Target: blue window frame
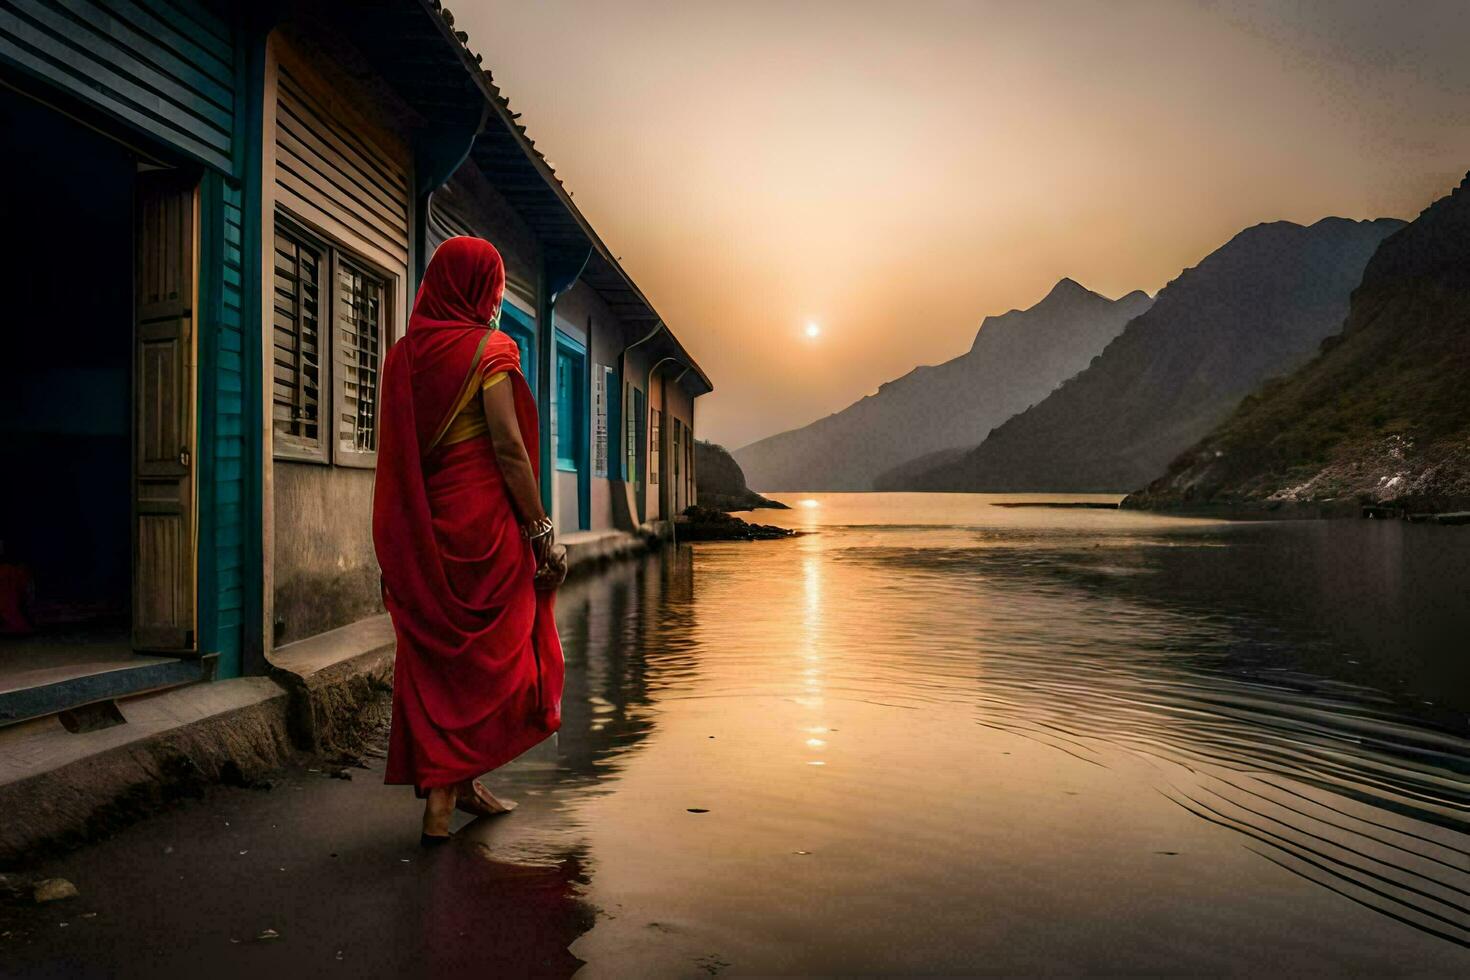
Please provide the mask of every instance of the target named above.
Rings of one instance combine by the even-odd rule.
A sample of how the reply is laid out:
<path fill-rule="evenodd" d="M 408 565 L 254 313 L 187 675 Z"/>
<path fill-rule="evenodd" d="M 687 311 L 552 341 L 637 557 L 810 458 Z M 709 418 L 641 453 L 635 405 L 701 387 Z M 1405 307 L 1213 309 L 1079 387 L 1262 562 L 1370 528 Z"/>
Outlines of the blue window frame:
<path fill-rule="evenodd" d="M 509 303 L 504 303 L 502 308 L 501 329 L 516 342 L 519 349 L 521 361 L 521 369 L 533 394 L 536 390 L 537 380 L 537 368 L 535 358 L 535 331 L 533 317 Z"/>
<path fill-rule="evenodd" d="M 557 331 L 556 383 L 556 430 L 555 437 L 557 466 L 559 470 L 577 472 L 581 469 L 587 450 L 586 359 L 585 348 L 569 337 Z"/>

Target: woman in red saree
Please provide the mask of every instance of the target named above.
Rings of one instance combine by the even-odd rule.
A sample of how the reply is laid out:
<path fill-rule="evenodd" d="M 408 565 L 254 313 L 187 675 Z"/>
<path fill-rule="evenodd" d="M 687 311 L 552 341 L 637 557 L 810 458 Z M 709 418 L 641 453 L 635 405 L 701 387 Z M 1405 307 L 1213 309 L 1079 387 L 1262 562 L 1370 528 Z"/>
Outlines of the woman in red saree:
<path fill-rule="evenodd" d="M 475 778 L 509 761 L 558 730 L 564 668 L 553 616 L 553 590 L 536 584 L 561 569 L 552 553 L 551 523 L 544 512 L 538 488 L 536 403 L 521 372 L 517 344 L 497 328 L 505 281 L 502 257 L 488 241 L 465 237 L 449 239 L 436 250 L 423 278 L 405 336 L 392 346 L 383 366 L 381 426 L 373 518 L 374 544 L 383 575 L 384 599 L 398 637 L 386 783 L 411 784 L 425 801 L 424 843 L 445 840 L 455 807 L 480 816 L 507 810 Z"/>

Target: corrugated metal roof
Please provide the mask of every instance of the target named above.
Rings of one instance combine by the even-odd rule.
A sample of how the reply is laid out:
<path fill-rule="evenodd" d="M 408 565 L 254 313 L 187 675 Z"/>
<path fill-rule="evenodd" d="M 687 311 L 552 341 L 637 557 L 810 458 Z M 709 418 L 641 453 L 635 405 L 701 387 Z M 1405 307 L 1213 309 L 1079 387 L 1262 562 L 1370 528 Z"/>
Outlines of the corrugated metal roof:
<path fill-rule="evenodd" d="M 614 314 L 630 324 L 663 322 L 662 318 L 574 203 L 569 191 L 529 134 L 488 70 L 481 68 L 482 58 L 470 49 L 468 33 L 456 29 L 452 11 L 435 0 L 361 0 L 352 4 L 343 29 L 429 126 L 462 124 L 467 111 L 489 105 L 489 114 L 471 150 L 471 159 L 548 249 L 592 250 L 581 278 L 605 300 Z M 665 326 L 680 359 L 691 367 L 708 391 L 713 388 L 706 374 Z"/>

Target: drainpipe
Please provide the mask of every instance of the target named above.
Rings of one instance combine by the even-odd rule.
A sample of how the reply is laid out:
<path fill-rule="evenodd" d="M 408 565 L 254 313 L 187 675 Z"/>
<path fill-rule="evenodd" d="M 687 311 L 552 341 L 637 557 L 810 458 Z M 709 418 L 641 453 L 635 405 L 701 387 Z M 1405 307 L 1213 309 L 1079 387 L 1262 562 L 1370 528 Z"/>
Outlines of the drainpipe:
<path fill-rule="evenodd" d="M 413 254 L 411 265 L 414 280 L 411 286 L 416 290 L 428 261 L 427 234 L 432 195 L 452 177 L 469 156 L 477 138 L 490 114 L 489 103 L 481 101 L 478 105 L 468 108 L 456 124 L 430 130 L 419 134 L 414 141 L 415 207 L 411 246 Z"/>
<path fill-rule="evenodd" d="M 554 309 L 558 298 L 576 283 L 591 255 L 592 249 L 590 243 L 586 249 L 563 249 L 551 254 L 542 253 L 536 300 L 537 334 L 537 370 L 539 413 L 539 445 L 542 502 L 546 513 L 555 519 L 555 448 L 552 444 L 552 426 L 556 409 L 555 386 L 556 341 L 555 336 Z"/>

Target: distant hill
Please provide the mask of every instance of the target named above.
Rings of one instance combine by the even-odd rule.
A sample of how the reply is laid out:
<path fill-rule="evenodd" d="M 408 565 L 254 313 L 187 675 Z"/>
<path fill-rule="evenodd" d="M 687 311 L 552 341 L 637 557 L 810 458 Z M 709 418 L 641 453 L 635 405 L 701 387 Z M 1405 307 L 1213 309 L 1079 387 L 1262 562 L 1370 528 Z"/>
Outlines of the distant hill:
<path fill-rule="evenodd" d="M 788 509 L 786 504 L 771 500 L 749 489 L 740 467 L 723 446 L 701 440 L 695 440 L 696 497 L 699 506 L 716 511 L 740 511 L 761 508 Z"/>
<path fill-rule="evenodd" d="M 879 474 L 874 480 L 874 489 L 882 491 L 891 490 L 902 490 L 912 485 L 921 476 L 931 470 L 957 461 L 964 457 L 969 450 L 965 447 L 953 447 L 927 453 L 891 468 Z"/>
<path fill-rule="evenodd" d="M 1341 333 L 1323 343 L 1320 355 L 1296 372 L 1249 397 L 1213 433 L 1174 461 L 1167 474 L 1127 500 L 1129 506 L 1159 507 L 1258 502 L 1314 502 L 1347 498 L 1423 511 L 1470 509 L 1470 179 L 1469 175 L 1454 192 L 1426 209 L 1414 222 L 1383 241 L 1367 265 Z"/>
<path fill-rule="evenodd" d="M 1390 218 L 1364 222 L 1328 217 L 1308 227 L 1289 222 L 1263 224 L 1244 230 L 1165 287 L 1149 310 L 1133 320 L 1093 363 L 1038 404 L 1001 425 L 968 454 L 917 473 L 903 473 L 901 484 L 883 480 L 882 489 L 1001 491 L 1129 491 L 1155 478 L 1180 451 L 1196 442 L 1267 378 L 1294 370 L 1311 357 L 1323 339 L 1340 328 L 1351 292 L 1380 241 L 1405 223 Z"/>
<path fill-rule="evenodd" d="M 991 428 L 1042 398 L 1066 378 L 1081 370 L 1131 319 L 1149 307 L 1150 298 L 1139 290 L 1112 301 L 1064 278 L 1035 306 L 984 319 L 969 352 L 939 365 L 919 367 L 845 409 L 802 428 L 763 439 L 733 452 L 751 484 L 764 490 L 870 490 L 878 473 L 928 452 L 974 446 Z"/>

